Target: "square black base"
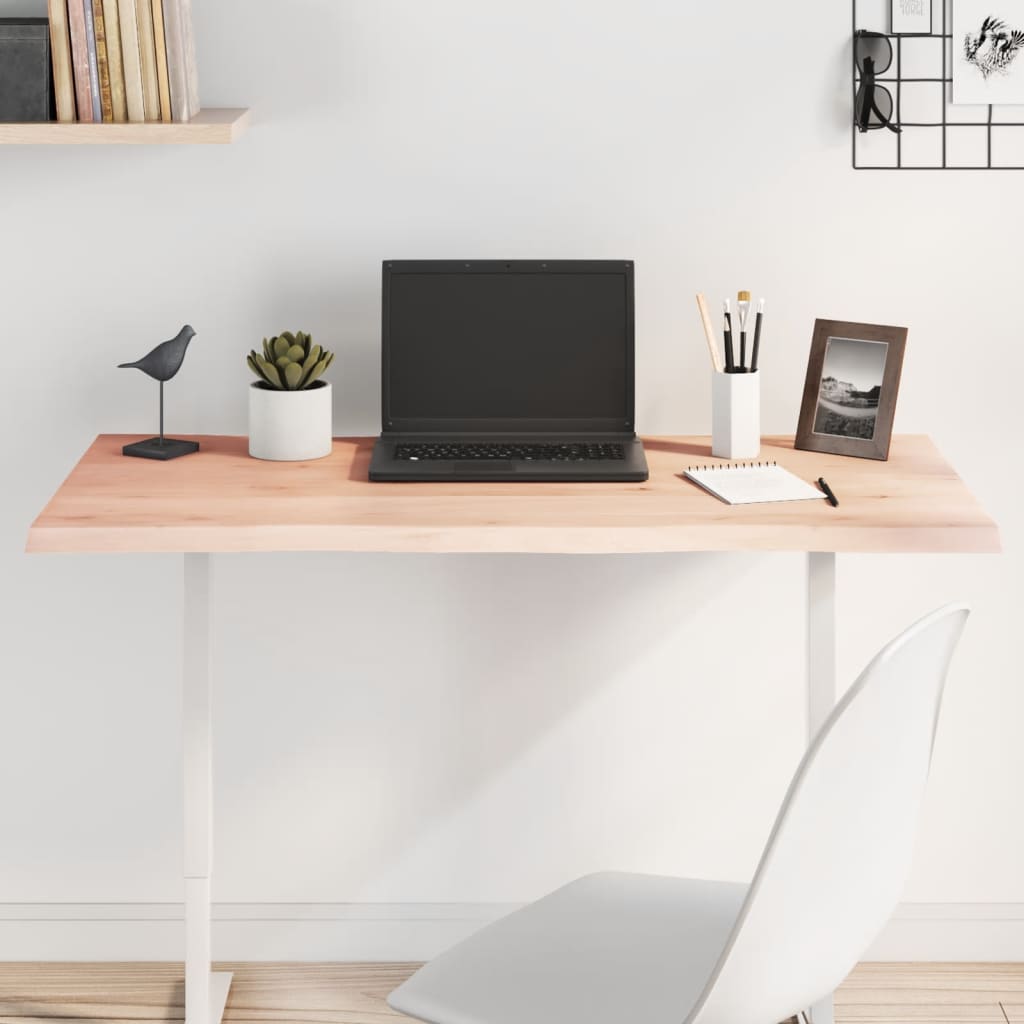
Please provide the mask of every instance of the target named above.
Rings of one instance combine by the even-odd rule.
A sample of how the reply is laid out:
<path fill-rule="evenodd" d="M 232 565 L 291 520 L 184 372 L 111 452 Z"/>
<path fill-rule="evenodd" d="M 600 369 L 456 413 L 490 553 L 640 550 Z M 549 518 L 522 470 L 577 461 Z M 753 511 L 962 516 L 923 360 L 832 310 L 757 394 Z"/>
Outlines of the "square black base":
<path fill-rule="evenodd" d="M 174 459 L 198 451 L 200 446 L 198 442 L 193 441 L 165 438 L 161 441 L 160 437 L 154 437 L 146 440 L 126 445 L 122 449 L 123 455 L 163 461 Z"/>

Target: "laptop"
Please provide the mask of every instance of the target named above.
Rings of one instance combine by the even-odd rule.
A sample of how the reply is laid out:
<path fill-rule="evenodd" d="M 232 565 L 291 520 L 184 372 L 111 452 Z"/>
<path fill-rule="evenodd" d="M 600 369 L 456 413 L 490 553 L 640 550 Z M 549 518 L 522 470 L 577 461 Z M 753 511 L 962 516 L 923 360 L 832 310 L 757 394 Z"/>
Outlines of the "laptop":
<path fill-rule="evenodd" d="M 634 433 L 634 269 L 631 261 L 388 261 L 383 264 L 382 432 L 373 452 L 368 478 L 375 481 L 645 481 L 649 475 L 642 444 Z"/>

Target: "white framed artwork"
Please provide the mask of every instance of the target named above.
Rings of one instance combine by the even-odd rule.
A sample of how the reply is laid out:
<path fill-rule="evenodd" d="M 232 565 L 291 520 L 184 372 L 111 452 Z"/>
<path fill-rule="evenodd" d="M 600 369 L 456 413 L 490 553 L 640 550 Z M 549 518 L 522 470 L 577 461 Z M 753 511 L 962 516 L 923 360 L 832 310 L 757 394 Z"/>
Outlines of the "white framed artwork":
<path fill-rule="evenodd" d="M 890 0 L 891 34 L 896 35 L 929 35 L 932 31 L 932 0 Z"/>
<path fill-rule="evenodd" d="M 1024 0 L 953 0 L 952 40 L 953 104 L 1024 104 Z"/>

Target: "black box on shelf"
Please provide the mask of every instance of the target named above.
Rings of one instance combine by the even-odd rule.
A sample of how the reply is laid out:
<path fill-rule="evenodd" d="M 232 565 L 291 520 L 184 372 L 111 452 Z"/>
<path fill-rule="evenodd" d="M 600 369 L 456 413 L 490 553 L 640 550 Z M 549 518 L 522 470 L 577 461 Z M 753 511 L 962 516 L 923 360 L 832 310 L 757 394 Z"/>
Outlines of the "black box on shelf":
<path fill-rule="evenodd" d="M 11 123 L 50 121 L 54 119 L 54 106 L 48 19 L 44 18 L 0 18 L 0 122 Z"/>

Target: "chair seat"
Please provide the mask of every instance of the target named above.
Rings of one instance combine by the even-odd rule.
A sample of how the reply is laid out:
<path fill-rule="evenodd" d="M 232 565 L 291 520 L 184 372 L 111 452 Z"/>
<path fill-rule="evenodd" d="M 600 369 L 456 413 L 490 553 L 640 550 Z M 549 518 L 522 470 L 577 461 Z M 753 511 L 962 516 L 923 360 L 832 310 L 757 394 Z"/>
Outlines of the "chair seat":
<path fill-rule="evenodd" d="M 698 1001 L 722 951 L 748 891 L 748 885 L 622 873 L 604 873 L 587 876 L 486 927 L 429 963 L 391 994 L 387 1002 L 398 1011 L 435 1024 L 621 1024 L 632 1020 L 650 1024 L 682 1024 Z"/>

